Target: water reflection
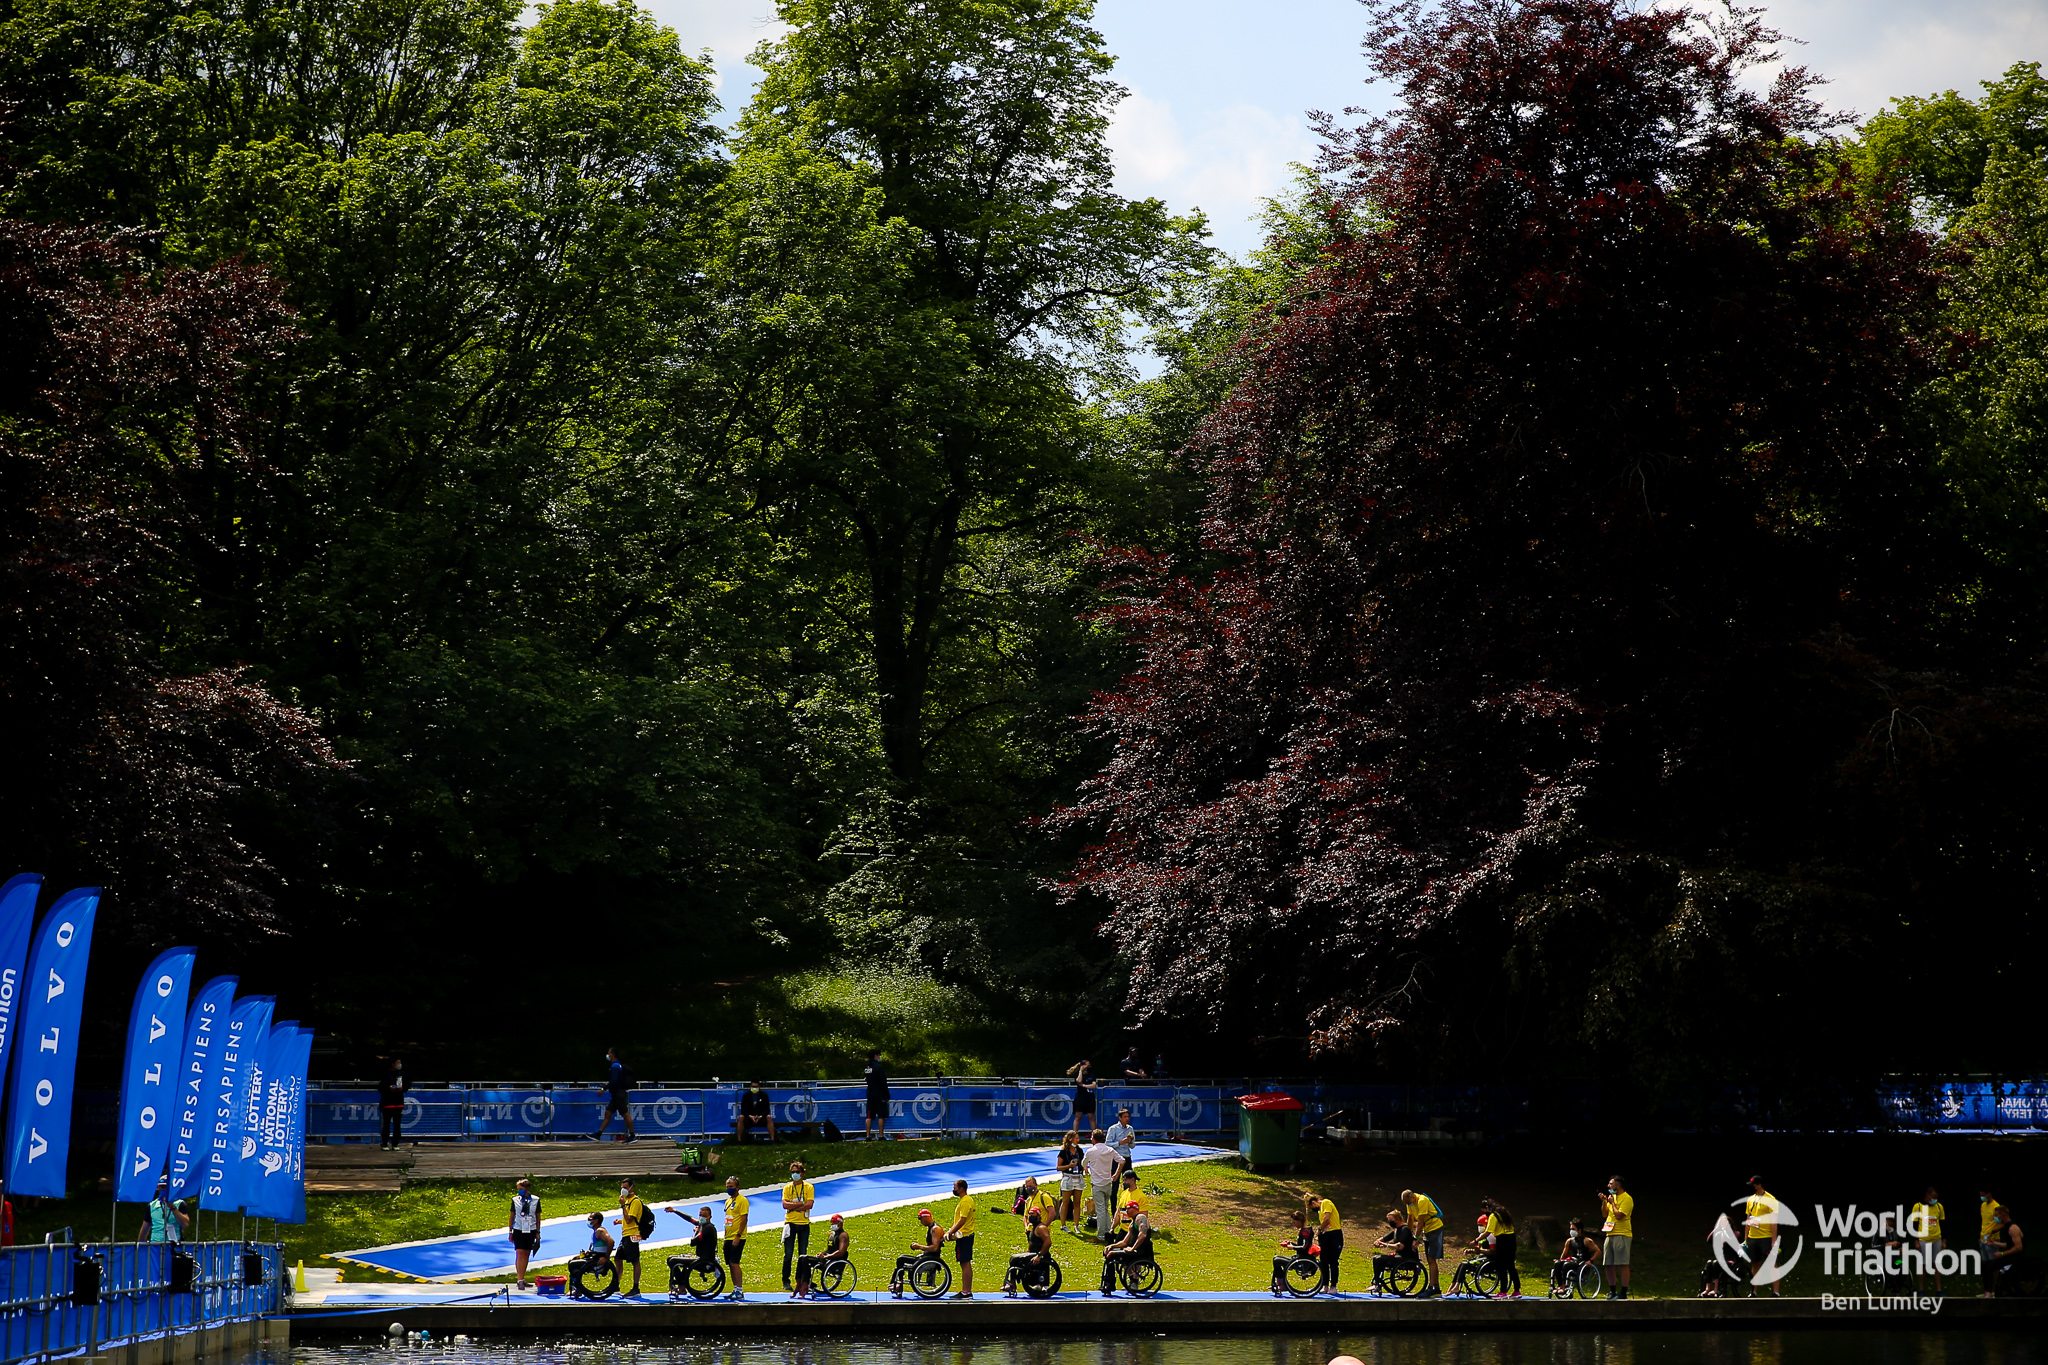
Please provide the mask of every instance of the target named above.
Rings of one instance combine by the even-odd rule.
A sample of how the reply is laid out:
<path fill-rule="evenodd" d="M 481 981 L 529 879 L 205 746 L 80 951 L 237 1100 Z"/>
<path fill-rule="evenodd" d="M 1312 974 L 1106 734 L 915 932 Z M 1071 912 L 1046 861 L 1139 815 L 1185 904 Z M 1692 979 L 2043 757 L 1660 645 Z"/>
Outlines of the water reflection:
<path fill-rule="evenodd" d="M 1345 1353 L 1371 1365 L 2048 1365 L 2048 1348 L 2037 1334 L 1961 1331 L 1815 1331 L 1474 1332 L 1398 1332 L 1370 1336 L 1290 1334 L 1284 1337 L 1160 1335 L 1081 1339 L 1060 1336 L 859 1338 L 793 1340 L 676 1338 L 524 1341 L 512 1338 L 478 1338 L 472 1345 L 395 1349 L 380 1343 L 296 1343 L 288 1355 L 257 1352 L 233 1365 L 1321 1365 Z"/>

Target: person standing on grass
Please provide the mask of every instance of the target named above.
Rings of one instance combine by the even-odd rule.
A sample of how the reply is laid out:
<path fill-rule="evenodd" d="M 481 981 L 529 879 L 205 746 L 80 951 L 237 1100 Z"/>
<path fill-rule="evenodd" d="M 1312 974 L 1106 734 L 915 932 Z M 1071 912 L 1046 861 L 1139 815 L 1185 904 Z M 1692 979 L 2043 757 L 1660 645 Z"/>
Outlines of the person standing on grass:
<path fill-rule="evenodd" d="M 515 1252 L 515 1270 L 518 1289 L 524 1290 L 530 1287 L 527 1272 L 530 1256 L 539 1247 L 541 1211 L 541 1201 L 531 1190 L 529 1178 L 521 1178 L 516 1182 L 508 1219 L 508 1239 Z"/>
<path fill-rule="evenodd" d="M 863 1071 L 866 1089 L 866 1136 L 868 1140 L 886 1139 L 886 1122 L 890 1107 L 889 1080 L 880 1049 L 871 1048 Z"/>
<path fill-rule="evenodd" d="M 1086 1119 L 1086 1129 L 1093 1129 L 1095 1125 L 1097 1083 L 1093 1075 L 1090 1061 L 1085 1058 L 1066 1070 L 1066 1074 L 1074 1078 L 1075 1092 L 1071 1104 L 1070 1133 L 1084 1131 L 1083 1120 Z"/>
<path fill-rule="evenodd" d="M 1414 1234 L 1417 1245 L 1425 1260 L 1427 1283 L 1418 1296 L 1424 1298 L 1440 1296 L 1439 1263 L 1443 1257 L 1444 1220 L 1440 1206 L 1429 1195 L 1403 1189 L 1401 1197 L 1407 1223 Z"/>
<path fill-rule="evenodd" d="M 1038 1212 L 1041 1222 L 1049 1229 L 1058 1203 L 1051 1194 L 1041 1189 L 1035 1176 L 1027 1176 L 1020 1189 L 1020 1197 L 1016 1211 L 1021 1216 L 1027 1217 L 1034 1211 Z"/>
<path fill-rule="evenodd" d="M 957 1179 L 954 1184 L 953 1191 L 956 1201 L 953 1221 L 945 1235 L 955 1242 L 955 1258 L 960 1267 L 963 1287 L 951 1297 L 958 1299 L 971 1299 L 973 1295 L 973 1260 L 976 1225 L 976 1206 L 965 1179 Z"/>
<path fill-rule="evenodd" d="M 1603 1273 L 1608 1285 L 1606 1298 L 1614 1300 L 1628 1299 L 1629 1293 L 1633 1230 L 1633 1200 L 1620 1176 L 1612 1176 L 1600 1196 L 1603 1208 L 1603 1241 L 1601 1251 Z"/>
<path fill-rule="evenodd" d="M 1321 1286 L 1333 1292 L 1338 1288 L 1341 1256 L 1344 1243 L 1341 1217 L 1334 1200 L 1308 1192 L 1303 1198 L 1307 1218 L 1313 1221 L 1320 1252 L 1322 1275 Z"/>
<path fill-rule="evenodd" d="M 789 1167 L 789 1182 L 782 1188 L 781 1201 L 785 1214 L 783 1240 L 782 1280 L 785 1291 L 791 1289 L 792 1260 L 808 1256 L 811 1215 L 815 1202 L 814 1188 L 805 1178 L 805 1167 L 802 1161 L 792 1161 Z"/>
<path fill-rule="evenodd" d="M 1916 1272 L 1915 1281 L 1916 1292 L 1923 1287 L 1923 1274 L 1933 1274 L 1936 1294 L 1943 1293 L 1942 1280 L 1935 1259 L 1945 1244 L 1943 1238 L 1943 1223 L 1945 1219 L 1945 1209 L 1934 1186 L 1930 1185 L 1925 1190 L 1921 1201 L 1912 1206 L 1911 1213 L 1916 1216 L 1916 1227 L 1907 1229 L 1910 1236 L 1917 1230 L 1923 1272 Z"/>
<path fill-rule="evenodd" d="M 1756 1296 L 1756 1274 L 1761 1271 L 1774 1251 L 1779 1237 L 1776 1218 L 1779 1207 L 1778 1201 L 1765 1188 L 1760 1176 L 1752 1176 L 1750 1180 L 1751 1194 L 1745 1204 L 1745 1253 L 1752 1272 L 1749 1295 Z M 1781 1280 L 1770 1283 L 1773 1296 L 1782 1296 Z"/>
<path fill-rule="evenodd" d="M 1104 1242 L 1111 1241 L 1115 1193 L 1120 1160 L 1114 1148 L 1108 1145 L 1101 1130 L 1091 1132 L 1091 1144 L 1083 1154 L 1082 1163 L 1092 1187 L 1098 1238 Z"/>
<path fill-rule="evenodd" d="M 607 1078 L 606 1082 L 607 1106 L 599 1127 L 593 1138 L 601 1140 L 614 1113 L 622 1117 L 624 1130 L 623 1137 L 617 1140 L 633 1141 L 636 1137 L 630 1103 L 630 1094 L 634 1081 L 632 1073 L 615 1048 L 606 1050 Z"/>
<path fill-rule="evenodd" d="M 1069 1131 L 1064 1137 L 1056 1162 L 1056 1168 L 1059 1174 L 1059 1195 L 1056 1205 L 1056 1218 L 1062 1230 L 1077 1230 L 1082 1218 L 1081 1211 L 1085 1175 L 1082 1165 L 1083 1150 L 1075 1132 Z"/>
<path fill-rule="evenodd" d="M 402 1141 L 401 1131 L 406 1097 L 409 1087 L 401 1058 L 394 1057 L 390 1062 L 386 1074 L 378 1083 L 380 1119 L 380 1150 L 396 1150 Z"/>
<path fill-rule="evenodd" d="M 727 1177 L 724 1205 L 725 1228 L 724 1257 L 733 1281 L 733 1288 L 726 1298 L 736 1301 L 744 1300 L 743 1269 L 744 1246 L 747 1234 L 749 1211 L 749 1201 L 741 1191 L 737 1177 Z"/>

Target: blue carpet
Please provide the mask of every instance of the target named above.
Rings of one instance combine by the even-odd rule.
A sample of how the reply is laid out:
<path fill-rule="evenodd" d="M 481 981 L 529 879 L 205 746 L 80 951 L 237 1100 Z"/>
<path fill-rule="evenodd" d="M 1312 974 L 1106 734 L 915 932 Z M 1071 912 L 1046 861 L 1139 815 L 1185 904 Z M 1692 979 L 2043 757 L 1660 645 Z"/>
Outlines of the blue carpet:
<path fill-rule="evenodd" d="M 966 1179 L 972 1192 L 1011 1190 L 1033 1175 L 1055 1189 L 1054 1149 L 1044 1148 L 946 1158 L 818 1177 L 813 1221 L 822 1223 L 834 1212 L 849 1217 L 922 1203 L 934 1204 L 934 1214 L 943 1214 L 955 1179 Z M 506 1231 L 500 1229 L 333 1254 L 336 1259 L 422 1280 L 444 1282 L 513 1272 L 514 1266 Z M 532 1265 L 556 1264 L 581 1253 L 588 1244 L 587 1214 L 603 1209 L 609 1230 L 618 1210 L 593 1200 L 572 1214 L 542 1220 L 540 1249 L 532 1256 Z M 778 1185 L 745 1190 L 752 1203 L 749 1224 L 750 1237 L 779 1230 L 782 1222 Z M 1223 1156 L 1216 1148 L 1175 1143 L 1139 1142 L 1134 1157 L 1139 1165 Z M 688 1245 L 691 1228 L 656 1205 L 656 1234 L 642 1245 L 644 1253 Z M 707 1185 L 702 1193 L 672 1202 L 694 1216 L 702 1204 L 711 1203 L 722 1227 L 722 1187 Z"/>

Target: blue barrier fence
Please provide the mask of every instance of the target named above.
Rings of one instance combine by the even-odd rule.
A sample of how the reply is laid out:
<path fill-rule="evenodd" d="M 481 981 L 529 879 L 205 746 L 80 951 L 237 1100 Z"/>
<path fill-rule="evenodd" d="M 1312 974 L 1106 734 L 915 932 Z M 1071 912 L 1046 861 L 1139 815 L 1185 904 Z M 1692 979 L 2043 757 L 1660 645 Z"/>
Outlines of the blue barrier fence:
<path fill-rule="evenodd" d="M 283 1247 L 237 1242 L 166 1244 L 54 1242 L 0 1249 L 0 1365 L 30 1358 L 91 1353 L 98 1347 L 248 1319 L 278 1311 L 283 1301 Z M 97 1303 L 80 1302 L 90 1272 L 80 1275 L 83 1261 L 98 1268 Z M 191 1257 L 190 1278 L 180 1282 L 172 1259 L 178 1252 Z M 257 1260 L 245 1266 L 245 1255 Z"/>

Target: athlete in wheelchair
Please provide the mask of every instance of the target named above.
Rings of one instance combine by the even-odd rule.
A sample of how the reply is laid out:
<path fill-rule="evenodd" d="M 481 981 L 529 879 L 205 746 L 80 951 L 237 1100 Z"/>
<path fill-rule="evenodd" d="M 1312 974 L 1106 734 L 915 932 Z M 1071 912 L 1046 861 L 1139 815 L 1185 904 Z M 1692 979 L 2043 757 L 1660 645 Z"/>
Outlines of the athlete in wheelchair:
<path fill-rule="evenodd" d="M 1003 1287 L 1006 1297 L 1014 1298 L 1020 1287 L 1032 1298 L 1050 1298 L 1058 1293 L 1062 1278 L 1060 1267 L 1051 1255 L 1051 1229 L 1040 1208 L 1033 1207 L 1027 1214 L 1026 1251 L 1011 1256 Z"/>
<path fill-rule="evenodd" d="M 591 1239 L 585 1253 L 569 1260 L 567 1270 L 570 1296 L 575 1298 L 604 1299 L 617 1289 L 619 1275 L 618 1263 L 614 1256 L 614 1243 L 611 1235 L 603 1228 L 604 1213 L 594 1212 L 586 1216 L 591 1230 Z"/>
<path fill-rule="evenodd" d="M 1376 1254 L 1373 1258 L 1373 1279 L 1370 1292 L 1405 1297 L 1412 1295 L 1421 1287 L 1425 1275 L 1416 1248 L 1416 1240 L 1404 1210 L 1394 1209 L 1385 1215 L 1389 1230 L 1374 1243 L 1376 1247 L 1387 1249 L 1392 1254 Z"/>
<path fill-rule="evenodd" d="M 1599 1244 L 1585 1232 L 1581 1218 L 1574 1217 L 1570 1221 L 1567 1235 L 1550 1272 L 1549 1295 L 1553 1298 L 1594 1298 L 1602 1286 Z"/>
<path fill-rule="evenodd" d="M 1307 1223 L 1305 1210 L 1293 1210 L 1290 1215 L 1295 1228 L 1292 1241 L 1280 1244 L 1282 1253 L 1273 1259 L 1272 1295 L 1277 1298 L 1291 1294 L 1298 1297 L 1313 1297 L 1322 1287 L 1323 1274 L 1315 1242 L 1315 1229 Z"/>
<path fill-rule="evenodd" d="M 919 1209 L 916 1216 L 923 1230 L 924 1241 L 913 1246 L 912 1254 L 898 1257 L 890 1281 L 890 1290 L 893 1297 L 901 1299 L 906 1287 L 919 1298 L 934 1299 L 942 1297 L 951 1287 L 953 1273 L 941 1255 L 946 1231 L 937 1225 L 930 1209 Z"/>
<path fill-rule="evenodd" d="M 1150 1220 L 1135 1199 L 1123 1206 L 1128 1227 L 1122 1239 L 1105 1249 L 1101 1291 L 1104 1297 L 1114 1297 L 1115 1286 L 1119 1283 L 1134 1297 L 1153 1297 L 1163 1284 L 1163 1273 L 1154 1258 Z"/>
<path fill-rule="evenodd" d="M 851 1294 L 857 1282 L 856 1272 L 850 1260 L 850 1240 L 842 1215 L 835 1213 L 828 1219 L 829 1234 L 826 1247 L 817 1255 L 801 1255 L 796 1260 L 796 1284 L 791 1298 L 842 1298 Z"/>
<path fill-rule="evenodd" d="M 671 1205 L 666 1209 L 693 1227 L 692 1254 L 670 1256 L 666 1262 L 670 1272 L 669 1297 L 675 1299 L 685 1295 L 700 1300 L 714 1299 L 724 1288 L 726 1275 L 717 1258 L 719 1244 L 718 1231 L 712 1216 L 712 1210 L 709 1205 L 701 1207 L 699 1216 L 694 1218 Z"/>

